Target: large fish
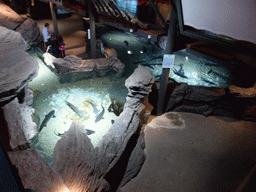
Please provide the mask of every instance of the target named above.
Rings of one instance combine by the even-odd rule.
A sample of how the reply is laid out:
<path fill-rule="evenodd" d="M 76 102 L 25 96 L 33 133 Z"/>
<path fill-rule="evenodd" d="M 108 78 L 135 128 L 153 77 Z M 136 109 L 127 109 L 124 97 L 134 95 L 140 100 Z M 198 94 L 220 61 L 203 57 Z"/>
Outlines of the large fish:
<path fill-rule="evenodd" d="M 95 122 L 98 122 L 102 119 L 104 119 L 103 116 L 105 112 L 105 109 L 101 103 L 102 110 L 96 117 Z"/>
<path fill-rule="evenodd" d="M 65 103 L 78 115 L 80 116 L 78 117 L 84 118 L 85 114 L 84 116 L 84 113 L 71 103 L 65 100 Z"/>
<path fill-rule="evenodd" d="M 51 111 L 46 115 L 45 116 L 45 117 L 39 129 L 39 133 L 40 133 L 44 126 L 45 128 L 49 120 L 53 117 L 55 117 L 55 110 L 53 110 Z"/>
<path fill-rule="evenodd" d="M 181 77 L 182 78 L 187 78 L 188 80 L 188 78 L 185 74 L 182 66 L 183 66 L 181 63 L 180 68 L 178 71 L 174 68 L 173 72 L 177 75 Z"/>
<path fill-rule="evenodd" d="M 50 111 L 46 116 L 45 114 L 45 117 L 41 125 L 40 126 L 38 133 L 30 140 L 31 143 L 35 143 L 37 141 L 39 133 L 41 132 L 44 127 L 46 127 L 47 124 L 51 118 L 55 117 L 55 110 Z"/>
<path fill-rule="evenodd" d="M 217 76 L 218 76 L 224 80 L 228 82 L 231 82 L 231 79 L 216 72 L 215 72 L 211 69 L 207 72 L 208 76 L 211 72 L 212 73 Z"/>
<path fill-rule="evenodd" d="M 202 77 L 200 77 L 202 81 L 208 83 L 212 85 L 216 85 L 217 84 L 213 82 L 206 79 Z"/>
<path fill-rule="evenodd" d="M 99 114 L 99 111 L 94 103 L 90 101 L 86 100 L 85 102 L 87 102 L 91 104 L 93 108 L 93 110 L 96 116 Z"/>
<path fill-rule="evenodd" d="M 129 42 L 125 40 L 124 43 L 127 45 L 125 46 L 129 46 Z"/>
<path fill-rule="evenodd" d="M 86 129 L 87 135 L 90 135 L 95 133 L 95 131 L 88 129 Z M 66 131 L 63 133 L 54 132 L 55 135 L 61 137 L 66 133 Z"/>

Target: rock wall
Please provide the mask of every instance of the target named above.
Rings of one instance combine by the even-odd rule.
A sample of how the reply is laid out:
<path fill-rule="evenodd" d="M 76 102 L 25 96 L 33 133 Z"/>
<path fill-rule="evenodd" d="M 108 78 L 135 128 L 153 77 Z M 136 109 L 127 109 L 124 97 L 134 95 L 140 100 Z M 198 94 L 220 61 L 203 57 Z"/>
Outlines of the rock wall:
<path fill-rule="evenodd" d="M 74 122 L 66 133 L 57 143 L 55 147 L 52 167 L 61 175 L 65 183 L 71 191 L 75 191 L 79 192 L 86 191 L 115 191 L 129 181 L 129 180 L 137 175 L 145 159 L 145 155 L 143 150 L 145 146 L 144 141 L 144 133 L 143 135 L 144 124 L 152 110 L 152 106 L 147 101 L 147 96 L 151 90 L 151 87 L 154 81 L 153 74 L 147 69 L 139 66 L 134 72 L 126 81 L 126 85 L 129 90 L 127 97 L 127 102 L 123 111 L 113 124 L 108 133 L 104 135 L 97 147 L 93 147 L 90 140 L 86 134 L 85 128 L 78 122 Z"/>
<path fill-rule="evenodd" d="M 18 99 L 16 97 L 14 100 L 7 104 L 3 107 L 5 119 L 6 119 L 8 125 L 10 140 L 10 144 L 13 150 L 20 146 L 24 146 L 28 144 L 31 138 L 32 139 L 37 133 L 37 126 L 35 122 L 34 123 L 32 118 L 35 110 L 31 107 L 29 106 L 32 104 L 32 100 L 31 95 L 31 93 L 33 98 L 33 92 L 29 88 L 25 88 L 25 96 L 22 103 L 19 103 Z"/>
<path fill-rule="evenodd" d="M 39 68 L 37 61 L 29 55 L 26 51 L 28 46 L 25 40 L 21 37 L 20 33 L 16 32 L 0 26 L 0 67 L 1 65 L 0 72 L 0 105 L 2 106 L 7 103 L 11 100 L 15 98 L 20 91 L 25 88 L 32 79 L 36 77 L 38 72 Z"/>
<path fill-rule="evenodd" d="M 24 150 L 20 150 L 11 152 L 7 152 L 11 160 L 12 164 L 14 164 L 18 169 L 18 173 L 20 177 L 25 188 L 33 189 L 37 192 L 55 192 L 60 191 L 64 192 L 69 192 L 69 190 L 58 173 L 48 165 L 41 155 L 39 155 L 35 149 L 28 149 Z"/>
<path fill-rule="evenodd" d="M 8 6 L 5 4 L 0 2 L 0 26 L 19 32 L 24 39 L 27 43 L 27 48 L 31 47 L 29 46 L 37 45 L 43 41 L 43 38 L 41 34 L 40 35 L 40 31 L 39 27 L 35 21 L 29 18 L 25 20 L 13 10 Z M 1 30 L 0 28 L 0 34 L 1 32 L 2 28 Z"/>
<path fill-rule="evenodd" d="M 109 75 L 114 76 L 118 78 L 123 76 L 125 72 L 125 66 L 117 57 L 116 51 L 113 49 L 107 49 L 104 54 L 107 58 L 88 59 L 84 60 L 74 55 L 67 56 L 63 58 L 56 58 L 49 53 L 43 53 L 44 62 L 54 70 L 59 77 L 61 83 L 71 82 L 79 80 L 84 79 L 95 77 L 101 77 Z"/>
<path fill-rule="evenodd" d="M 245 120 L 256 121 L 256 84 L 250 88 L 241 88 L 231 85 L 228 89 L 197 86 L 191 86 L 183 83 L 174 89 L 169 99 L 166 111 L 187 112 L 196 113 L 201 114 L 205 116 L 213 115 L 220 116 L 227 116 Z"/>

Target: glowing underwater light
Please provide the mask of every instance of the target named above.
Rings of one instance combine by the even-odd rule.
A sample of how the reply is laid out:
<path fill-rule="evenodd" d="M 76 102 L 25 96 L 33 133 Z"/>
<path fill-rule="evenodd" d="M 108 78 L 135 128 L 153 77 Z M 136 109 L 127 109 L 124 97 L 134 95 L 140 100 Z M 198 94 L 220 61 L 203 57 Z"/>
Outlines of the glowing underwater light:
<path fill-rule="evenodd" d="M 132 51 L 128 50 L 127 52 L 128 54 L 132 54 Z"/>
<path fill-rule="evenodd" d="M 196 78 L 198 77 L 198 73 L 194 71 L 193 73 L 192 71 L 192 75 L 195 79 Z"/>

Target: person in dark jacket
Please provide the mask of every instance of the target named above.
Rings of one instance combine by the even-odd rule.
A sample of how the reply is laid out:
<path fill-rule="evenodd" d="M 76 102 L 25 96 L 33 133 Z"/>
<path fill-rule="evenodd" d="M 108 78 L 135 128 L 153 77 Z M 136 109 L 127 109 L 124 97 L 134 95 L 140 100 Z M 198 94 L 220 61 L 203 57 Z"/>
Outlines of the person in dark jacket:
<path fill-rule="evenodd" d="M 49 47 L 50 45 L 48 52 L 54 56 L 54 57 L 59 58 L 60 54 L 59 45 L 59 41 L 57 40 L 55 35 L 53 34 L 52 34 L 50 39 L 48 41 Z"/>

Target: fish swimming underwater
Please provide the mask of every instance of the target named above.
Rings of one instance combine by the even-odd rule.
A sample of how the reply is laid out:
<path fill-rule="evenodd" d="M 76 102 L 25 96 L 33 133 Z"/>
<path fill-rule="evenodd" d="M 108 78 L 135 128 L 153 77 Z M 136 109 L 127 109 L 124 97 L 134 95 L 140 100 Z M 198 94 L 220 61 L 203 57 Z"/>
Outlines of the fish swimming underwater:
<path fill-rule="evenodd" d="M 86 129 L 87 135 L 90 135 L 95 133 L 95 131 L 88 129 Z M 61 137 L 66 133 L 66 131 L 63 133 L 54 132 L 55 135 Z"/>
<path fill-rule="evenodd" d="M 93 108 L 93 110 L 96 116 L 99 114 L 99 111 L 94 103 L 90 101 L 86 100 L 85 102 L 87 102 L 91 104 Z"/>
<path fill-rule="evenodd" d="M 177 75 L 181 77 L 181 78 L 185 78 L 188 79 L 188 78 L 185 74 L 183 68 L 183 64 L 178 65 L 180 66 L 180 69 L 178 71 L 174 68 L 173 72 Z"/>
<path fill-rule="evenodd" d="M 44 126 L 45 128 L 49 120 L 53 117 L 54 119 L 55 115 L 55 110 L 53 110 L 46 115 L 45 116 L 45 117 L 41 125 L 40 124 L 39 133 L 40 133 Z"/>
<path fill-rule="evenodd" d="M 204 78 L 200 77 L 202 81 L 208 83 L 212 85 L 216 85 L 216 83 L 210 81 Z"/>
<path fill-rule="evenodd" d="M 84 116 L 84 113 L 71 103 L 65 100 L 65 103 L 78 115 L 80 116 L 78 117 L 84 118 L 85 114 Z"/>
<path fill-rule="evenodd" d="M 213 74 L 219 77 L 228 82 L 231 82 L 231 79 L 214 71 L 211 69 L 207 72 L 208 75 L 212 73 Z"/>
<path fill-rule="evenodd" d="M 124 43 L 127 45 L 125 46 L 129 46 L 129 42 L 125 40 Z"/>
<path fill-rule="evenodd" d="M 97 115 L 95 121 L 95 122 L 99 122 L 101 119 L 104 119 L 103 116 L 105 112 L 105 109 L 101 103 L 102 111 L 101 110 L 100 114 Z"/>
<path fill-rule="evenodd" d="M 50 111 L 46 116 L 45 114 L 45 117 L 42 123 L 41 124 L 37 134 L 31 139 L 30 140 L 31 143 L 35 143 L 37 141 L 39 133 L 41 132 L 43 128 L 47 126 L 47 124 L 51 118 L 55 118 L 55 110 Z"/>

